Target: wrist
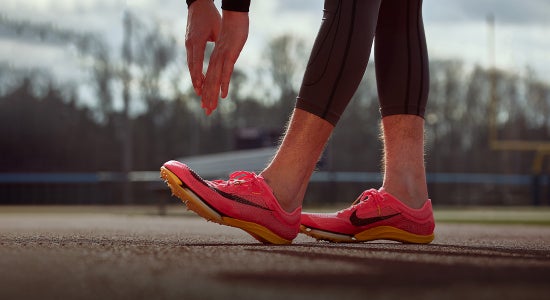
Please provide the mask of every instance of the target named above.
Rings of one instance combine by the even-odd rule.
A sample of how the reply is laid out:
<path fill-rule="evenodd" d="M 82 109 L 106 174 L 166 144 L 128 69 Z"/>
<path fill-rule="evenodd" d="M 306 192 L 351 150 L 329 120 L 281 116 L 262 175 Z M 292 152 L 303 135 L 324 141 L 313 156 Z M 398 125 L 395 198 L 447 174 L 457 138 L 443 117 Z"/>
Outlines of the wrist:
<path fill-rule="evenodd" d="M 225 10 L 222 10 L 222 27 L 225 29 L 230 29 L 236 31 L 248 30 L 249 24 L 249 12 L 241 12 Z"/>
<path fill-rule="evenodd" d="M 195 2 L 200 0 L 186 0 L 186 1 L 188 8 Z M 214 0 L 212 0 L 213 3 Z M 205 1 L 207 0 L 203 0 Z"/>

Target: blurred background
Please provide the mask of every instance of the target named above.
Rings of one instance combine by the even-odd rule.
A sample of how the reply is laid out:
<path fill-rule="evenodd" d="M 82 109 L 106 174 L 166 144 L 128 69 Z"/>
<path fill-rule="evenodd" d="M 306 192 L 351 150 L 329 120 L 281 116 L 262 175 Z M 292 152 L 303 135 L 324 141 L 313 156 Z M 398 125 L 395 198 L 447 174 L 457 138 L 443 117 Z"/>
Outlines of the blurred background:
<path fill-rule="evenodd" d="M 322 17 L 323 0 L 272 0 L 252 1 L 250 36 L 233 73 L 228 100 L 222 100 L 219 109 L 209 117 L 205 116 L 191 86 L 186 64 L 184 42 L 187 8 L 184 0 L 144 0 L 126 1 L 86 0 L 5 0 L 0 11 L 0 204 L 152 204 L 176 202 L 158 177 L 158 168 L 169 159 L 188 161 L 205 177 L 228 176 L 228 167 L 241 162 L 239 169 L 258 170 L 271 156 L 294 104 L 307 59 Z M 435 205 L 550 205 L 550 117 L 550 2 L 544 0 L 520 1 L 504 0 L 425 0 L 423 12 L 430 58 L 430 95 L 426 121 L 426 161 L 430 193 Z M 381 181 L 378 103 L 373 61 L 333 136 L 309 188 L 306 206 L 351 202 L 365 188 L 378 187 Z M 248 165 L 251 156 L 256 164 Z"/>

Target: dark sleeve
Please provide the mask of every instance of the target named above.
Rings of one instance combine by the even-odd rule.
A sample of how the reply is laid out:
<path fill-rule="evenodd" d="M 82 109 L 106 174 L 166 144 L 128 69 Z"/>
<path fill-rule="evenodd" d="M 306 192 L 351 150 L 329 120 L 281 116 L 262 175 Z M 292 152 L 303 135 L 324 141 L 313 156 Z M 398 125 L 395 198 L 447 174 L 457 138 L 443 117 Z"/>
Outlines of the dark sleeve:
<path fill-rule="evenodd" d="M 222 9 L 225 10 L 241 12 L 249 12 L 250 2 L 250 0 L 222 0 Z"/>
<path fill-rule="evenodd" d="M 225 10 L 241 12 L 248 12 L 249 10 L 250 4 L 250 0 L 222 0 L 222 9 Z M 188 7 L 197 0 L 186 0 L 187 5 Z"/>

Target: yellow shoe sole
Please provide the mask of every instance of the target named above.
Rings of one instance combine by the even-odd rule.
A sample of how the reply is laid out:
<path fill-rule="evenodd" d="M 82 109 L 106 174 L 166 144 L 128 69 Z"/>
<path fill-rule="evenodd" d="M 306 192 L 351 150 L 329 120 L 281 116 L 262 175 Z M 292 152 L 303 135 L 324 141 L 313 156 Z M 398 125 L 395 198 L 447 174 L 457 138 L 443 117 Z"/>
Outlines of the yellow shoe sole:
<path fill-rule="evenodd" d="M 260 242 L 268 244 L 290 244 L 292 240 L 285 239 L 279 236 L 264 226 L 251 222 L 240 220 L 222 215 L 213 209 L 204 202 L 193 192 L 184 186 L 183 182 L 172 172 L 163 166 L 160 170 L 160 177 L 165 180 L 166 183 L 171 190 L 173 195 L 177 196 L 187 207 L 189 209 L 205 219 L 219 224 L 238 228 L 244 230 Z"/>
<path fill-rule="evenodd" d="M 427 244 L 433 241 L 434 237 L 433 233 L 429 235 L 419 235 L 407 232 L 397 228 L 389 226 L 381 226 L 372 228 L 361 232 L 353 236 L 338 234 L 321 230 L 311 228 L 301 225 L 301 232 L 318 240 L 324 240 L 339 243 L 353 243 L 377 240 L 391 240 L 406 243 Z"/>

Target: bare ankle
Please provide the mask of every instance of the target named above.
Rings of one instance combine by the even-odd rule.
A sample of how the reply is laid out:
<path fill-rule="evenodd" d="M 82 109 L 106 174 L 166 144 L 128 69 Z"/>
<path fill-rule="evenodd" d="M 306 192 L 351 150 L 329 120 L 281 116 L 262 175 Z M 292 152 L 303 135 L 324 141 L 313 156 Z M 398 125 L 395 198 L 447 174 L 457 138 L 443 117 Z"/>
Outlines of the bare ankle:
<path fill-rule="evenodd" d="M 386 192 L 390 194 L 407 206 L 411 208 L 417 209 L 422 207 L 428 199 L 427 189 L 410 188 L 402 187 L 398 187 L 388 186 L 384 185 L 383 188 Z"/>
<path fill-rule="evenodd" d="M 289 213 L 294 211 L 301 206 L 302 201 L 304 195 L 300 193 L 300 188 L 292 188 L 286 185 L 275 179 L 270 175 L 269 171 L 265 171 L 260 174 L 271 189 L 274 195 L 282 209 Z"/>

